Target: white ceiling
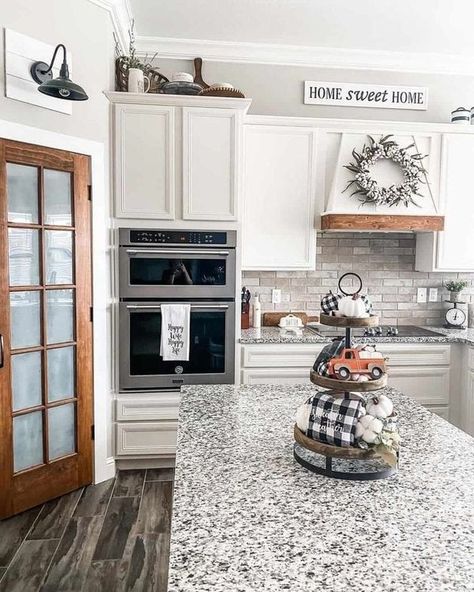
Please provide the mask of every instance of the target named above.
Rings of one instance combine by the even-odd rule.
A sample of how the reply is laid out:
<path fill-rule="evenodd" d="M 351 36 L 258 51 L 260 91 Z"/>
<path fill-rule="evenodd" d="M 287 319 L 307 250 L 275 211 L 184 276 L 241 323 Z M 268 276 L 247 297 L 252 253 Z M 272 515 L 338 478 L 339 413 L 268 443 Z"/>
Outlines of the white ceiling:
<path fill-rule="evenodd" d="M 259 43 L 335 48 L 377 50 L 418 53 L 455 54 L 474 57 L 473 10 L 473 0 L 129 0 L 136 25 L 136 33 L 140 36 L 168 38 Z"/>

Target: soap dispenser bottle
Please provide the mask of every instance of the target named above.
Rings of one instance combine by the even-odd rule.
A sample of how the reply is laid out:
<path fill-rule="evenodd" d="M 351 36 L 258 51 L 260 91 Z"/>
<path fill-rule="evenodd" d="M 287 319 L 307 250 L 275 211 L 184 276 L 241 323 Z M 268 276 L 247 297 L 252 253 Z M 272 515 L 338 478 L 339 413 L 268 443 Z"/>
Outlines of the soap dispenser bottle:
<path fill-rule="evenodd" d="M 256 328 L 261 328 L 261 305 L 258 294 L 255 294 L 254 298 L 253 307 L 253 327 Z"/>

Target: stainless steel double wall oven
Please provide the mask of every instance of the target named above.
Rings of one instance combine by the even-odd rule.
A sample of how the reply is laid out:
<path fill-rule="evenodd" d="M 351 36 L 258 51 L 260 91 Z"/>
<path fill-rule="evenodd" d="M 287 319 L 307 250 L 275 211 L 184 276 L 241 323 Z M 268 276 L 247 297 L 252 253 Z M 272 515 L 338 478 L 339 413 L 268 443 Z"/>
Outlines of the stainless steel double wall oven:
<path fill-rule="evenodd" d="M 119 385 L 121 390 L 133 390 L 178 387 L 184 384 L 230 383 L 234 381 L 235 327 L 235 257 L 236 231 L 192 231 L 119 229 L 119 293 L 120 297 L 119 356 Z M 165 303 L 189 303 L 191 308 L 189 361 L 165 362 L 160 355 L 161 323 L 161 306 Z"/>

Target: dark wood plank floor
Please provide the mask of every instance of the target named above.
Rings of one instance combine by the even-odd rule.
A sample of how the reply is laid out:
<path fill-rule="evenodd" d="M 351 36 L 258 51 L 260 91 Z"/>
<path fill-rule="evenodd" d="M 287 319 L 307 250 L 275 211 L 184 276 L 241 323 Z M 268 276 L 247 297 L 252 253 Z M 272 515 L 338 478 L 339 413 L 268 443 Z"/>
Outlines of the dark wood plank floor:
<path fill-rule="evenodd" d="M 172 469 L 138 470 L 120 471 L 115 479 L 76 491 L 9 519 L 0 521 L 0 592 L 167 592 L 170 530 L 174 473 Z"/>

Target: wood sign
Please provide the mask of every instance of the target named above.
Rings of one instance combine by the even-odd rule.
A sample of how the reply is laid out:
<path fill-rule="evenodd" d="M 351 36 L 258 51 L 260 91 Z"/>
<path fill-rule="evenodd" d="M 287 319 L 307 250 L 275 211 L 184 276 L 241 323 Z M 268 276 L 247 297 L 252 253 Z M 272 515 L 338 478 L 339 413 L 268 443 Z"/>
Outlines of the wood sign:
<path fill-rule="evenodd" d="M 419 110 L 426 110 L 428 105 L 428 89 L 424 87 L 393 86 L 352 83 L 322 82 L 305 81 L 304 90 L 304 103 L 318 105 L 364 107 Z"/>

